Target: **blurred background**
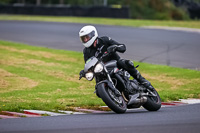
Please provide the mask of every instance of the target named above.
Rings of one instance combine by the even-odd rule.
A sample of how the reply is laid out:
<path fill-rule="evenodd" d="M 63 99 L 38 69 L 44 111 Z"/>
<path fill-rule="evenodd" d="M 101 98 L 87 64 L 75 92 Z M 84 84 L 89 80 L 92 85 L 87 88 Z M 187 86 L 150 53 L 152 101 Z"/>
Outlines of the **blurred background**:
<path fill-rule="evenodd" d="M 0 14 L 17 14 L 36 15 L 40 15 L 71 16 L 94 17 L 100 17 L 119 18 L 142 19 L 165 20 L 181 20 L 200 19 L 200 0 L 0 0 Z"/>

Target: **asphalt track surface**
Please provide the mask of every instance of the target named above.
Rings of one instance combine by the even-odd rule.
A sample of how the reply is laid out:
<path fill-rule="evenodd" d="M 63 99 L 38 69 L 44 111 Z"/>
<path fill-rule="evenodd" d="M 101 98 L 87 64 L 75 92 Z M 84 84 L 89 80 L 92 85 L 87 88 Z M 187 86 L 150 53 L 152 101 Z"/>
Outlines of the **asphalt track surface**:
<path fill-rule="evenodd" d="M 121 54 L 122 58 L 134 60 L 143 62 L 147 62 L 155 64 L 161 64 L 171 66 L 193 69 L 200 70 L 200 33 L 179 31 L 175 31 L 156 29 L 134 28 L 130 27 L 110 26 L 99 25 L 95 25 L 99 33 L 99 36 L 108 36 L 117 41 L 126 44 L 127 50 L 122 56 Z M 58 49 L 63 49 L 77 51 L 82 51 L 83 47 L 79 39 L 78 33 L 81 28 L 86 24 L 62 23 L 50 22 L 41 22 L 9 21 L 0 21 L 0 40 L 7 40 L 24 43 L 32 45 L 41 46 Z"/>
<path fill-rule="evenodd" d="M 131 110 L 124 114 L 116 114 L 112 112 L 107 113 L 93 114 L 72 115 L 60 116 L 49 117 L 31 118 L 21 118 L 0 120 L 0 133 L 148 133 L 199 133 L 200 129 L 200 113 L 199 115 L 200 104 L 196 104 L 192 105 L 186 105 L 175 107 L 170 107 L 162 108 L 156 112 L 149 112 L 143 109 L 135 110 Z"/>

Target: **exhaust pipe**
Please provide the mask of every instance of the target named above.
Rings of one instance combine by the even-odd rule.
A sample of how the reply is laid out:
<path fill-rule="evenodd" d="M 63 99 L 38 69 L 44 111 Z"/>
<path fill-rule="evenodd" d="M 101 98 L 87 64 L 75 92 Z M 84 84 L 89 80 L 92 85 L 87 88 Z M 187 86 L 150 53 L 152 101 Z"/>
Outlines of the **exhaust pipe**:
<path fill-rule="evenodd" d="M 133 95 L 130 100 L 129 99 L 128 105 L 135 105 L 140 106 L 147 102 L 147 97 L 143 96 L 139 98 L 134 95 Z"/>

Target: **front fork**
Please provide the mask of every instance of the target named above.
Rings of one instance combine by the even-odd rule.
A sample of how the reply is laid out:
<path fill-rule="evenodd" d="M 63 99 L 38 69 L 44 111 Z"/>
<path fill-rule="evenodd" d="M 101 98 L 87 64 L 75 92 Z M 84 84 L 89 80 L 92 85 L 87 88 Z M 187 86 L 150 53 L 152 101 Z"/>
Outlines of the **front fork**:
<path fill-rule="evenodd" d="M 104 67 L 105 73 L 106 71 L 106 75 L 108 79 L 109 80 L 104 80 L 99 82 L 99 83 L 96 84 L 95 89 L 97 89 L 99 84 L 104 83 L 106 83 L 108 86 L 116 96 L 119 96 L 117 97 L 121 96 L 121 94 L 118 89 L 117 90 L 111 78 L 109 73 L 106 68 L 107 67 Z"/>
<path fill-rule="evenodd" d="M 106 75 L 108 79 L 112 84 L 113 87 L 115 88 L 114 84 L 107 69 L 104 65 L 104 69 L 106 73 Z"/>

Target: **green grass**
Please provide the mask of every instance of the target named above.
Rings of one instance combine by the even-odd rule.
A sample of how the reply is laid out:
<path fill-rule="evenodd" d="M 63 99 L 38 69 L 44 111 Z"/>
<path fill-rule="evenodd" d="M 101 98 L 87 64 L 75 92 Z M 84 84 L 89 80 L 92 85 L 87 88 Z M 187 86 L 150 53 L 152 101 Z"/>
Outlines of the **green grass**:
<path fill-rule="evenodd" d="M 196 28 L 200 29 L 200 21 L 196 20 L 197 21 L 192 20 L 188 21 L 181 21 L 163 20 L 146 20 L 128 19 L 122 19 L 106 18 L 102 18 L 84 17 L 68 17 L 50 16 L 37 16 L 19 15 L 0 15 L 0 20 L 14 20 L 33 21 L 40 21 L 59 22 L 65 22 L 76 23 L 95 24 L 111 25 L 128 26 L 134 27 L 151 26 L 162 26 L 177 27 Z"/>
<path fill-rule="evenodd" d="M 23 109 L 54 110 L 62 109 L 63 110 L 78 106 L 91 108 L 95 108 L 105 104 L 94 93 L 94 81 L 91 82 L 84 79 L 79 81 L 78 79 L 80 70 L 83 69 L 84 65 L 83 57 L 82 53 L 69 51 L 49 49 L 50 48 L 36 47 L 12 42 L 0 41 L 0 110 L 15 111 L 19 111 Z M 153 64 L 134 62 L 140 65 L 139 70 L 143 76 L 150 80 L 158 91 L 163 101 L 177 100 L 181 98 L 200 98 L 200 71 L 191 70 L 171 67 L 160 65 L 151 65 Z"/>

